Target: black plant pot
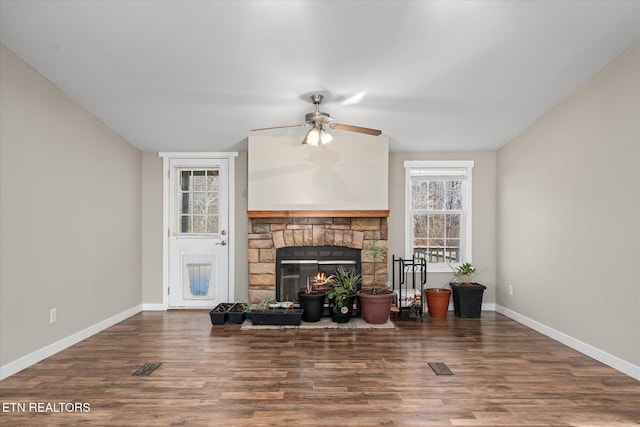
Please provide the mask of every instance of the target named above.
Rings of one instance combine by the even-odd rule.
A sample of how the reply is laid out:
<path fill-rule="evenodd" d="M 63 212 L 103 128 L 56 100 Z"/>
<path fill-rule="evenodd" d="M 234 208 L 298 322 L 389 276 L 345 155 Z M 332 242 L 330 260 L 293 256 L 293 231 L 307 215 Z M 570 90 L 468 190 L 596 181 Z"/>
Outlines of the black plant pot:
<path fill-rule="evenodd" d="M 354 303 L 356 296 L 354 295 L 345 297 L 343 307 L 338 307 L 336 313 L 333 308 L 334 306 L 333 300 L 329 301 L 330 312 L 332 321 L 339 323 L 347 323 L 352 316 Z"/>
<path fill-rule="evenodd" d="M 307 294 L 301 291 L 298 295 L 298 299 L 300 306 L 304 311 L 301 318 L 306 322 L 317 322 L 321 319 L 324 309 L 324 304 L 326 297 L 326 293 L 317 293 Z"/>
<path fill-rule="evenodd" d="M 227 313 L 227 319 L 230 324 L 240 324 L 244 322 L 246 316 L 245 313 L 247 308 L 245 304 L 241 303 L 236 303 L 231 307 Z"/>
<path fill-rule="evenodd" d="M 483 293 L 486 288 L 486 286 L 476 283 L 472 283 L 468 285 L 463 283 L 450 283 L 452 290 L 455 316 L 463 318 L 480 318 L 482 305 Z"/>
<path fill-rule="evenodd" d="M 289 309 L 275 308 L 277 309 L 259 310 L 253 310 L 251 313 L 251 320 L 253 325 L 300 325 L 303 310 L 299 309 Z"/>
<path fill-rule="evenodd" d="M 220 303 L 209 312 L 210 317 L 212 325 L 220 325 L 225 323 L 228 319 L 228 313 L 229 309 L 233 306 L 233 303 Z"/>

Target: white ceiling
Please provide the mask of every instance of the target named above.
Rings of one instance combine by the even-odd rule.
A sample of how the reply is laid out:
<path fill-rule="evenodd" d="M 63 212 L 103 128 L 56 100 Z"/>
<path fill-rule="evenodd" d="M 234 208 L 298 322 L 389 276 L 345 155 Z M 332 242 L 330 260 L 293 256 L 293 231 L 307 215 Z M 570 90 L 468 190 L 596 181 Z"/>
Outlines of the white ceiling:
<path fill-rule="evenodd" d="M 304 123 L 304 114 L 314 109 L 304 94 L 321 90 L 329 99 L 321 109 L 332 114 L 336 122 L 381 129 L 390 138 L 391 151 L 495 150 L 508 142 L 640 38 L 640 1 L 162 1 L 36 1 L 0 0 L 0 41 L 137 148 L 148 151 L 245 151 L 251 128 Z M 259 135 L 304 135 L 304 128 L 264 131 Z M 360 102 L 343 105 L 343 101 L 359 93 L 365 93 Z"/>

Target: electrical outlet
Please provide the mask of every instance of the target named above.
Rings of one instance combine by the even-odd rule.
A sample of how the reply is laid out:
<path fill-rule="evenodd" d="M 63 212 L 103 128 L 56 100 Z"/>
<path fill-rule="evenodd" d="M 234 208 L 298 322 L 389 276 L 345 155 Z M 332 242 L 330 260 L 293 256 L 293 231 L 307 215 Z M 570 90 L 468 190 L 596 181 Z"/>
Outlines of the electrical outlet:
<path fill-rule="evenodd" d="M 50 308 L 50 324 L 52 324 L 56 323 L 57 319 L 57 310 L 56 308 L 52 308 L 51 310 Z"/>
<path fill-rule="evenodd" d="M 508 288 L 508 292 L 509 296 L 513 296 L 513 289 L 512 285 L 509 285 Z"/>

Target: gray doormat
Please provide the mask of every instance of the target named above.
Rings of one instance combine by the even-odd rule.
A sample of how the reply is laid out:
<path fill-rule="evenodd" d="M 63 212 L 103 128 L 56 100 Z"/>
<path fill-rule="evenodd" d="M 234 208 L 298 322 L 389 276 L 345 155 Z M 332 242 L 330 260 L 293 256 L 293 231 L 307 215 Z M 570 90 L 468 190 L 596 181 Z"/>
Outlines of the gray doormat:
<path fill-rule="evenodd" d="M 322 318 L 319 322 L 309 322 L 301 321 L 300 326 L 292 325 L 253 325 L 250 320 L 245 320 L 240 329 L 245 330 L 283 329 L 302 329 L 306 330 L 313 329 L 395 329 L 396 327 L 390 319 L 384 324 L 371 324 L 367 323 L 361 318 L 352 318 L 348 323 L 337 323 L 332 321 L 330 317 Z"/>
<path fill-rule="evenodd" d="M 148 376 L 152 373 L 158 368 L 162 365 L 162 362 L 158 363 L 146 363 L 132 374 L 132 376 Z"/>
<path fill-rule="evenodd" d="M 446 364 L 439 362 L 429 362 L 428 364 L 436 374 L 437 375 L 454 375 L 454 374 L 446 365 Z"/>

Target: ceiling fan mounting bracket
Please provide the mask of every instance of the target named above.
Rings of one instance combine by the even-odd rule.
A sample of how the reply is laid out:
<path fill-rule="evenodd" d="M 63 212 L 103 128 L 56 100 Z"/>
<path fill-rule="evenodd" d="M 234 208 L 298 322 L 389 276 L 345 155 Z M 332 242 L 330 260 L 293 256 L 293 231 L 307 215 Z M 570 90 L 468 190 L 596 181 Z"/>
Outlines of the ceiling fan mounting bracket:
<path fill-rule="evenodd" d="M 321 102 L 323 101 L 324 97 L 324 95 L 318 93 L 316 94 L 312 94 L 310 97 L 312 103 L 318 107 Z"/>
<path fill-rule="evenodd" d="M 324 95 L 320 94 L 314 94 L 310 96 L 311 100 L 316 107 L 314 112 L 305 114 L 305 119 L 306 123 L 310 125 L 322 125 L 330 122 L 334 119 L 327 113 L 319 111 L 319 106 L 323 99 L 324 99 Z"/>

